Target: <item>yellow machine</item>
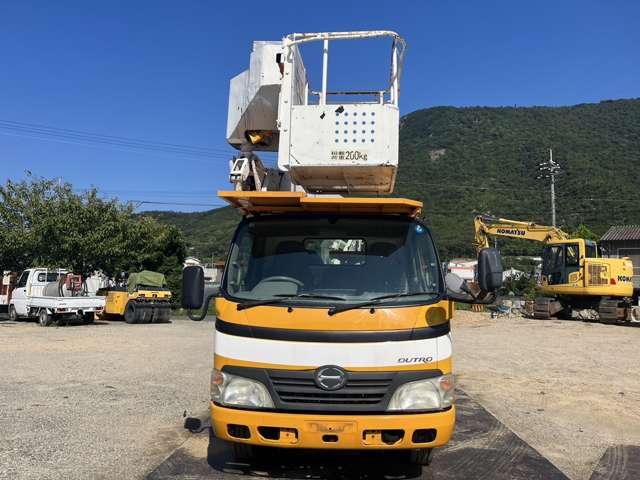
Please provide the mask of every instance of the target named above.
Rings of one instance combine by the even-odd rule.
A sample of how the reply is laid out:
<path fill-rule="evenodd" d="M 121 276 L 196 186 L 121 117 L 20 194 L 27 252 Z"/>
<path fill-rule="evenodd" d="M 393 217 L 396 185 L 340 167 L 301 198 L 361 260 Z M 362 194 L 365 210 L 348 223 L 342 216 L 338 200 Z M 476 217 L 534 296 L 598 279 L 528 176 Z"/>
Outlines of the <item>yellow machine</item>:
<path fill-rule="evenodd" d="M 127 323 L 136 323 L 165 322 L 169 320 L 171 311 L 171 293 L 167 288 L 166 281 L 164 275 L 156 272 L 144 271 L 133 273 L 128 277 L 127 286 L 104 289 L 99 292 L 106 296 L 105 305 L 103 316 L 107 318 L 112 317 L 124 318 Z"/>
<path fill-rule="evenodd" d="M 393 31 L 327 32 L 288 35 L 280 42 L 255 42 L 249 69 L 231 80 L 227 141 L 241 152 L 233 161 L 229 179 L 236 189 L 218 194 L 245 216 L 236 229 L 217 296 L 210 411 L 215 436 L 232 443 L 237 458 L 250 457 L 255 447 L 375 450 L 404 450 L 412 463 L 427 464 L 433 448 L 449 442 L 455 423 L 450 325 L 454 300 L 470 303 L 491 300 L 503 277 L 497 250 L 488 248 L 479 252 L 479 293 L 473 293 L 457 276 L 444 277 L 429 229 L 417 219 L 422 202 L 398 198 L 362 198 L 338 196 L 355 192 L 378 194 L 393 192 L 398 162 L 399 120 L 398 95 L 404 40 Z M 329 44 L 334 41 L 372 39 L 391 39 L 391 77 L 386 91 L 328 92 L 327 74 Z M 183 270 L 182 303 L 186 309 L 206 309 L 203 268 L 190 265 Z M 322 88 L 318 91 L 311 89 L 299 46 L 312 41 L 322 42 Z M 278 151 L 278 168 L 265 168 L 256 151 Z"/>
<path fill-rule="evenodd" d="M 617 259 L 599 257 L 596 242 L 579 238 L 571 238 L 559 228 L 512 220 L 485 215 L 475 217 L 475 234 L 474 247 L 478 250 L 489 246 L 489 237 L 496 236 L 516 238 L 544 243 L 541 284 L 540 289 L 541 296 L 535 299 L 534 314 L 535 318 L 549 318 L 555 315 L 570 317 L 573 309 L 592 309 L 598 311 L 600 320 L 604 322 L 628 321 L 634 291 L 632 282 L 633 268 L 631 260 L 627 258 Z"/>

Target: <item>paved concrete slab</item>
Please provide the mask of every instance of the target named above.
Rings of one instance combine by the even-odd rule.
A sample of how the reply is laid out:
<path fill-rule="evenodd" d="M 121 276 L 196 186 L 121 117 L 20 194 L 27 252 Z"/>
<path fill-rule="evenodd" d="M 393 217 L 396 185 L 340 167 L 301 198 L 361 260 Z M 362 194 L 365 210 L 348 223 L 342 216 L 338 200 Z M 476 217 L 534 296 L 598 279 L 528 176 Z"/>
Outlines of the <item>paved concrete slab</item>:
<path fill-rule="evenodd" d="M 617 445 L 608 448 L 602 457 L 594 470 L 591 480 L 636 480 L 640 478 L 640 446 L 621 445 Z"/>

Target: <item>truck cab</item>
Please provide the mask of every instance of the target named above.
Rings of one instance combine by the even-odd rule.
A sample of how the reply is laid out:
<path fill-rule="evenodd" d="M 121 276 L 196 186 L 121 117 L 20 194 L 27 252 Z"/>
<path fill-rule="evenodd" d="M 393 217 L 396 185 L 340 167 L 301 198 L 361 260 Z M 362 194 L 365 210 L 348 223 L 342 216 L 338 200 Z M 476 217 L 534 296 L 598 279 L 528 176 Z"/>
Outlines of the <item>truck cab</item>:
<path fill-rule="evenodd" d="M 216 437 L 232 442 L 239 459 L 251 455 L 254 446 L 375 450 L 403 449 L 416 463 L 427 463 L 433 448 L 446 444 L 452 435 L 455 419 L 450 321 L 455 310 L 429 228 L 418 217 L 422 203 L 407 199 L 310 197 L 294 192 L 219 192 L 219 196 L 246 213 L 232 240 L 216 304 L 213 368 L 211 378 L 211 418 Z M 183 302 L 200 306 L 204 282 L 201 268 L 186 267 L 183 288 Z M 488 275 L 482 261 L 479 267 L 481 277 Z M 190 300 L 195 291 L 200 298 Z"/>
<path fill-rule="evenodd" d="M 19 276 L 12 294 L 11 304 L 18 316 L 27 317 L 32 313 L 28 307 L 28 300 L 32 297 L 42 296 L 47 285 L 54 282 L 58 282 L 60 278 L 69 272 L 64 269 L 31 268 L 23 271 Z"/>
<path fill-rule="evenodd" d="M 421 208 L 415 202 L 401 199 L 393 210 L 384 198 L 357 204 L 352 198 L 324 203 L 317 201 L 311 213 L 302 204 L 297 212 L 249 215 L 239 225 L 232 243 L 216 307 L 217 312 L 211 410 L 216 436 L 235 442 L 286 447 L 356 449 L 413 449 L 430 448 L 445 444 L 452 434 L 454 418 L 450 323 L 454 305 L 444 298 L 444 278 L 429 229 L 415 217 Z M 387 203 L 388 213 L 379 214 L 379 208 Z"/>

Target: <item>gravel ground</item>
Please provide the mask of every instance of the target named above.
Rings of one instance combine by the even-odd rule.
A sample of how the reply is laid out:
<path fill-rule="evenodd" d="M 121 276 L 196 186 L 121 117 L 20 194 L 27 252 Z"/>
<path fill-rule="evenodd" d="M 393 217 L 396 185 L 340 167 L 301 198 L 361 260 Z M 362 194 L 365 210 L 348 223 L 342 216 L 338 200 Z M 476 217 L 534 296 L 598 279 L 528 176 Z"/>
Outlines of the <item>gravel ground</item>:
<path fill-rule="evenodd" d="M 574 480 L 589 479 L 596 464 L 607 448 L 613 445 L 640 445 L 640 328 L 633 326 L 608 325 L 578 321 L 535 320 L 518 317 L 491 319 L 488 314 L 458 312 L 453 322 L 454 366 L 460 386 L 507 426 Z"/>
<path fill-rule="evenodd" d="M 41 328 L 36 323 L 0 321 L 0 433 L 0 479 L 46 479 L 139 478 L 152 469 L 186 438 L 186 432 L 181 428 L 183 414 L 201 414 L 207 409 L 208 377 L 212 356 L 212 321 L 175 320 L 169 324 L 129 325 L 123 322 L 98 322 L 94 325 Z"/>
<path fill-rule="evenodd" d="M 182 428 L 183 414 L 199 416 L 206 413 L 212 349 L 212 321 L 196 322 L 180 319 L 164 325 L 131 325 L 121 322 L 100 322 L 95 325 L 41 328 L 34 323 L 0 321 L 0 479 L 29 479 L 143 478 L 189 436 Z M 461 387 L 574 480 L 588 479 L 596 462 L 610 444 L 640 444 L 640 380 L 637 368 L 640 358 L 640 328 L 603 325 L 573 321 L 541 321 L 515 318 L 491 320 L 487 315 L 459 311 L 454 319 L 455 367 Z"/>

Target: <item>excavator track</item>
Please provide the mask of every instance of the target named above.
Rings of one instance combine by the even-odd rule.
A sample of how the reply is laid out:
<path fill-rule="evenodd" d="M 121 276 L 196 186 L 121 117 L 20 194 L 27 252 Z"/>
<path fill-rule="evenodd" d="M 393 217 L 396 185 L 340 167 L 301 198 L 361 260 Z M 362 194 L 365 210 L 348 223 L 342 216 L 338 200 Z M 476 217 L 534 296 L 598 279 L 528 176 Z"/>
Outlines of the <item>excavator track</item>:
<path fill-rule="evenodd" d="M 626 310 L 624 304 L 619 299 L 608 297 L 604 297 L 600 302 L 598 308 L 599 319 L 603 323 L 612 324 L 624 322 L 626 317 L 625 312 Z"/>
<path fill-rule="evenodd" d="M 534 303 L 534 308 L 533 317 L 537 319 L 550 319 L 561 311 L 563 310 L 563 306 L 557 299 L 550 297 L 536 297 Z"/>

